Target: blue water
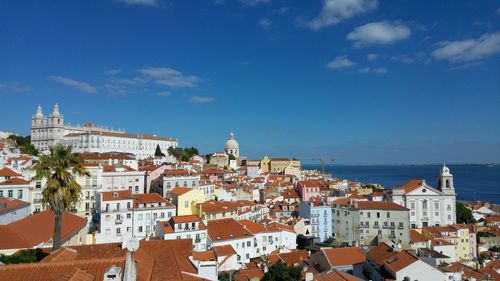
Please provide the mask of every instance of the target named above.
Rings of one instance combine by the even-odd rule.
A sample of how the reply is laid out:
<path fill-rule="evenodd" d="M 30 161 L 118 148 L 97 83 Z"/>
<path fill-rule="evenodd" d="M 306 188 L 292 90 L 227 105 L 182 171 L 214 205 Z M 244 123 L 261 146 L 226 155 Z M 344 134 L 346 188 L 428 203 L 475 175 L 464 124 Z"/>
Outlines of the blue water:
<path fill-rule="evenodd" d="M 437 187 L 437 179 L 441 165 L 409 165 L 387 166 L 383 165 L 365 166 L 335 165 L 330 165 L 325 167 L 325 173 L 330 173 L 337 178 L 353 180 L 365 183 L 378 183 L 382 185 L 386 188 L 391 188 L 404 183 L 413 178 L 421 179 L 425 179 L 427 183 L 434 187 Z M 458 200 L 484 200 L 496 203 L 500 203 L 500 165 L 490 167 L 486 165 L 447 165 L 454 176 L 454 183 Z M 309 165 L 305 164 L 302 168 L 321 170 L 321 165 Z"/>

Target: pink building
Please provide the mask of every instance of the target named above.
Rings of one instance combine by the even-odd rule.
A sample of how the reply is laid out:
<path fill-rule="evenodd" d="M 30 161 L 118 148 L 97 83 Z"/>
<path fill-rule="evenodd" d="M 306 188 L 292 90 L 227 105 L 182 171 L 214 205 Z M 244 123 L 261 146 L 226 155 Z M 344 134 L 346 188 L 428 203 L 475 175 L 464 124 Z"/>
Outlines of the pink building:
<path fill-rule="evenodd" d="M 299 181 L 297 182 L 296 183 L 296 188 L 303 202 L 309 202 L 310 199 L 316 197 L 320 197 L 320 187 L 316 182 L 312 181 Z"/>

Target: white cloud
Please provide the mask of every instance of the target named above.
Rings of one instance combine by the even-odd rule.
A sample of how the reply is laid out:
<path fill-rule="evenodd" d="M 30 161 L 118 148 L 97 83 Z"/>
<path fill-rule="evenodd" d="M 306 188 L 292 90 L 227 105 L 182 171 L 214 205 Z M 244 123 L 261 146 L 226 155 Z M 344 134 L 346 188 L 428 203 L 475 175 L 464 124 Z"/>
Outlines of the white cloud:
<path fill-rule="evenodd" d="M 123 96 L 127 95 L 126 94 L 126 90 L 122 87 L 118 85 L 114 84 L 107 84 L 103 87 L 105 87 L 107 91 L 110 95 Z"/>
<path fill-rule="evenodd" d="M 119 69 L 111 69 L 104 72 L 105 75 L 110 75 L 110 76 L 119 74 L 122 71 Z"/>
<path fill-rule="evenodd" d="M 375 68 L 366 67 L 358 71 L 361 73 L 371 73 L 380 74 L 384 74 L 388 73 L 388 72 L 387 68 L 383 67 Z"/>
<path fill-rule="evenodd" d="M 213 97 L 199 96 L 193 96 L 188 100 L 192 103 L 199 104 L 203 104 L 213 102 L 215 99 Z"/>
<path fill-rule="evenodd" d="M 271 1 L 269 0 L 240 0 L 240 2 L 241 2 L 245 5 L 250 6 L 254 6 L 258 5 L 262 3 L 266 3 Z"/>
<path fill-rule="evenodd" d="M 332 25 L 337 24 L 344 20 L 363 13 L 369 12 L 375 10 L 378 6 L 378 0 L 322 0 L 323 5 L 322 10 L 319 15 L 307 23 L 307 26 L 312 29 L 316 30 Z"/>
<path fill-rule="evenodd" d="M 193 75 L 184 75 L 179 71 L 172 68 L 164 67 L 148 67 L 137 70 L 138 72 L 150 78 L 155 79 L 157 84 L 160 84 L 168 86 L 172 88 L 185 88 L 196 87 L 202 80 Z"/>
<path fill-rule="evenodd" d="M 162 91 L 164 92 L 160 92 L 156 93 L 157 96 L 166 97 L 171 96 L 171 92 L 167 91 Z"/>
<path fill-rule="evenodd" d="M 333 60 L 329 62 L 328 61 L 327 67 L 331 69 L 340 69 L 350 67 L 355 65 L 355 63 L 351 61 L 345 55 L 343 56 L 339 56 L 337 57 Z"/>
<path fill-rule="evenodd" d="M 157 6 L 158 4 L 157 0 L 115 0 L 115 1 L 124 3 L 130 5 L 134 5 L 151 6 Z"/>
<path fill-rule="evenodd" d="M 347 36 L 347 40 L 354 41 L 355 47 L 364 47 L 370 45 L 376 44 L 381 45 L 386 45 L 390 44 L 409 38 L 411 34 L 411 30 L 403 23 L 397 22 L 392 23 L 387 21 L 383 21 L 381 22 L 374 22 L 366 24 L 362 26 L 357 27 L 351 32 Z"/>
<path fill-rule="evenodd" d="M 454 63 L 461 63 L 479 60 L 500 52 L 500 32 L 497 33 L 485 34 L 476 39 L 472 39 L 453 41 L 446 41 L 438 43 L 439 48 L 435 50 L 432 54 L 433 57 L 438 60 L 447 60 Z"/>
<path fill-rule="evenodd" d="M 268 28 L 271 24 L 272 23 L 270 19 L 266 18 L 263 18 L 259 19 L 258 23 L 261 27 L 266 28 Z"/>
<path fill-rule="evenodd" d="M 289 7 L 285 6 L 277 9 L 273 9 L 273 13 L 278 14 L 276 15 L 281 15 L 287 13 L 290 9 Z"/>
<path fill-rule="evenodd" d="M 367 55 L 367 59 L 370 61 L 372 61 L 376 60 L 379 56 L 379 54 L 371 53 Z"/>
<path fill-rule="evenodd" d="M 89 93 L 96 93 L 97 89 L 89 84 L 85 82 L 83 82 L 68 78 L 60 76 L 50 76 L 49 79 L 57 83 L 71 87 Z"/>

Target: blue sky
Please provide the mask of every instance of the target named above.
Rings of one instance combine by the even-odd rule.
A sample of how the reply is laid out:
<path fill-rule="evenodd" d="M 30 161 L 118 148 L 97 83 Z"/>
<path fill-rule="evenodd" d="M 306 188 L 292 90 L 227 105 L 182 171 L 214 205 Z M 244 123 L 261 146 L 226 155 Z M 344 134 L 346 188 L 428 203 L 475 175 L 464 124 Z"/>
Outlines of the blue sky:
<path fill-rule="evenodd" d="M 220 151 L 230 131 L 234 131 L 241 147 L 241 154 L 254 159 L 263 155 L 297 157 L 304 160 L 319 157 L 336 158 L 338 163 L 372 164 L 381 163 L 498 162 L 500 155 L 500 1 L 461 1 L 291 0 L 199 0 L 0 1 L 0 130 L 11 130 L 24 134 L 29 134 L 31 116 L 39 103 L 48 114 L 57 101 L 66 120 L 75 124 L 89 121 L 136 133 L 150 133 L 179 138 L 181 146 L 196 146 L 204 153 Z"/>

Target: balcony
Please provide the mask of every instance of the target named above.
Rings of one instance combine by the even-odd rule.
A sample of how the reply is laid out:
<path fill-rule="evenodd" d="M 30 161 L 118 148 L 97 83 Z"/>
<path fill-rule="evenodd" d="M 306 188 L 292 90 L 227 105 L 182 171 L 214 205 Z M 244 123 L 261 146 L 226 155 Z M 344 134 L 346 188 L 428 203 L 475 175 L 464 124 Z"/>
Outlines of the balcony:
<path fill-rule="evenodd" d="M 376 229 L 380 228 L 379 225 L 374 225 L 373 228 L 378 228 Z"/>
<path fill-rule="evenodd" d="M 381 228 L 385 229 L 389 228 L 388 225 L 383 225 L 383 227 Z"/>
<path fill-rule="evenodd" d="M 404 226 L 398 226 L 398 229 L 402 230 L 403 228 L 404 230 Z"/>
<path fill-rule="evenodd" d="M 42 203 L 42 199 L 34 199 L 33 202 L 36 203 Z"/>
<path fill-rule="evenodd" d="M 116 219 L 115 222 L 116 225 L 119 225 L 123 223 L 123 220 L 121 219 Z"/>

